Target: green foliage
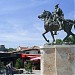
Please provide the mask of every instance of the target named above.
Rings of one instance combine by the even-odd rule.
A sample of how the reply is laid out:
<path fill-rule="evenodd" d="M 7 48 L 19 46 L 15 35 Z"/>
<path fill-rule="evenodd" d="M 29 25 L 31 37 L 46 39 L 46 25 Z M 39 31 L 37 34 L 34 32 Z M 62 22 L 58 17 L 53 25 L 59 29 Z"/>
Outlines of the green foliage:
<path fill-rule="evenodd" d="M 11 51 L 15 51 L 17 49 L 12 48 L 10 48 L 9 47 L 8 52 Z"/>
<path fill-rule="evenodd" d="M 0 61 L 0 68 L 3 68 L 4 67 L 4 63 Z"/>
<path fill-rule="evenodd" d="M 26 65 L 24 66 L 26 71 L 31 72 L 32 72 L 32 62 L 29 60 L 28 60 Z"/>
<path fill-rule="evenodd" d="M 18 69 L 22 67 L 23 62 L 22 59 L 18 58 L 16 61 L 15 67 Z"/>
<path fill-rule="evenodd" d="M 75 44 L 75 41 L 73 37 L 71 36 L 69 37 L 64 41 L 70 44 Z M 60 39 L 56 39 L 56 44 L 59 44 L 57 45 L 64 43 L 62 42 L 65 42 Z"/>
<path fill-rule="evenodd" d="M 71 36 L 67 38 L 69 39 L 66 40 L 66 42 L 69 42 L 75 44 L 74 38 Z"/>
<path fill-rule="evenodd" d="M 56 39 L 56 44 L 62 44 L 64 42 L 60 39 Z"/>

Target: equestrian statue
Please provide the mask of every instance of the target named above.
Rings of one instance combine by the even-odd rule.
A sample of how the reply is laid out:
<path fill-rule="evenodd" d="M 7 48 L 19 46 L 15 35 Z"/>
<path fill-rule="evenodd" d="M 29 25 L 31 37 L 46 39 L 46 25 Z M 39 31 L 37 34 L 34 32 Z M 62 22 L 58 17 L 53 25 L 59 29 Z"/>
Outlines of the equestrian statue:
<path fill-rule="evenodd" d="M 50 32 L 53 39 L 53 42 L 55 42 L 54 34 L 55 35 L 57 35 L 57 31 L 64 30 L 67 34 L 67 36 L 62 40 L 65 41 L 66 41 L 69 36 L 72 35 L 74 39 L 75 42 L 75 36 L 74 32 L 73 34 L 71 30 L 73 25 L 75 30 L 75 20 L 65 19 L 64 18 L 64 14 L 61 8 L 59 8 L 59 4 L 57 4 L 56 6 L 55 4 L 55 8 L 54 12 L 51 13 L 51 12 L 44 10 L 44 11 L 40 16 L 39 14 L 38 18 L 43 20 L 44 22 L 44 26 L 45 32 L 42 34 L 45 40 L 49 43 L 49 41 L 46 37 L 45 34 L 49 32 Z"/>

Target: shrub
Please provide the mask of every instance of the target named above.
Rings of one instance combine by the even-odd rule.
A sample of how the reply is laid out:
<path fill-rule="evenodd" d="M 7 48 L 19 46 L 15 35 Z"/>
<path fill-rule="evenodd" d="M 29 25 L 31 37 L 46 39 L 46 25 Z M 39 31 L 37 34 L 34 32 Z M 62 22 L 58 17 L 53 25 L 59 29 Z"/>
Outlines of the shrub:
<path fill-rule="evenodd" d="M 18 58 L 16 61 L 15 67 L 18 69 L 20 69 L 22 67 L 22 63 L 23 63 L 22 59 Z"/>

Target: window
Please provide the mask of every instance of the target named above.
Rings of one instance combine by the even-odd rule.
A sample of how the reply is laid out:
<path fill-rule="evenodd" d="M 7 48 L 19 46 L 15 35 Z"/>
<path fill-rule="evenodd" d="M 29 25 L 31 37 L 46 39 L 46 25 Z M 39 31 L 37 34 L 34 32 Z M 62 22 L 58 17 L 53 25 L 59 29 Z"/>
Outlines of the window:
<path fill-rule="evenodd" d="M 26 52 L 26 54 L 30 54 L 30 52 Z"/>

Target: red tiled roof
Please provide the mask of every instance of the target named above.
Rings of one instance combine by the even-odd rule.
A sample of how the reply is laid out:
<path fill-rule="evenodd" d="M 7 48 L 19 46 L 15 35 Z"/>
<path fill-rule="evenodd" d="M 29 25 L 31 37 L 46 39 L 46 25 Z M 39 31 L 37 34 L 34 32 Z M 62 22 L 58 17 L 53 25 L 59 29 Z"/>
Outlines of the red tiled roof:
<path fill-rule="evenodd" d="M 25 50 L 29 50 L 36 49 L 34 50 L 39 49 L 37 50 L 41 49 L 37 46 L 33 46 L 33 47 L 28 48 L 30 47 L 20 47 L 21 49 L 20 48 L 21 51 Z"/>
<path fill-rule="evenodd" d="M 29 49 L 40 49 L 38 46 L 34 46 Z"/>
<path fill-rule="evenodd" d="M 41 49 L 37 46 L 35 46 L 28 48 L 30 47 L 23 47 L 19 46 L 20 48 L 20 50 L 12 51 L 14 52 L 18 52 L 28 50 L 39 50 Z"/>
<path fill-rule="evenodd" d="M 28 50 L 30 48 L 26 47 L 20 47 L 22 51 L 23 50 Z"/>

